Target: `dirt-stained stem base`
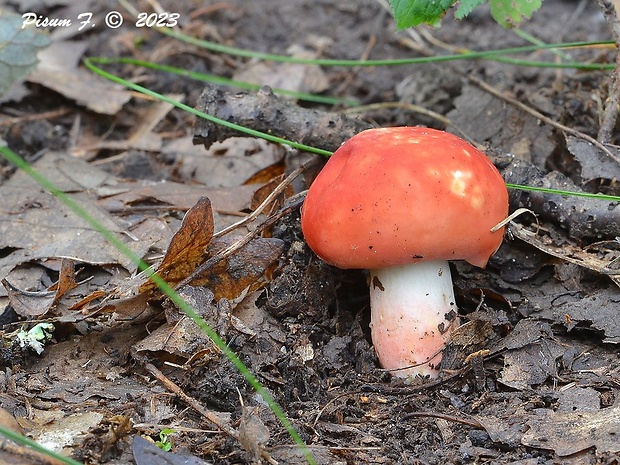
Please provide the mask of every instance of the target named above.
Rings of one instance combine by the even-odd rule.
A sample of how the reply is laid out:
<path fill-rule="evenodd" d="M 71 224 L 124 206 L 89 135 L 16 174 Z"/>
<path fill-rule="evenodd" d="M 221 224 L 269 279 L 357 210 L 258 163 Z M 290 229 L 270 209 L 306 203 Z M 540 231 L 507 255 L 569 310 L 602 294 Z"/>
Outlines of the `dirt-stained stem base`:
<path fill-rule="evenodd" d="M 447 261 L 431 261 L 417 264 L 371 270 L 370 296 L 371 306 L 371 331 L 374 347 L 382 367 L 393 371 L 393 375 L 404 378 L 412 378 L 418 376 L 436 377 L 439 372 L 438 365 L 441 360 L 441 351 L 450 337 L 451 331 L 458 326 L 457 313 L 449 265 Z"/>

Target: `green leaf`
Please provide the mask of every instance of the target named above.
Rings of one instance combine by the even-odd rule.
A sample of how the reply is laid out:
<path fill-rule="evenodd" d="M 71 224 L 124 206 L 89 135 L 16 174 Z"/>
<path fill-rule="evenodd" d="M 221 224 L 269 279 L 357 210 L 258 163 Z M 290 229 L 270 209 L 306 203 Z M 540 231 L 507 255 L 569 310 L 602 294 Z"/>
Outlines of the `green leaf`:
<path fill-rule="evenodd" d="M 47 46 L 50 42 L 49 37 L 45 34 L 33 27 L 27 27 L 22 29 L 22 20 L 20 16 L 0 13 L 0 96 L 6 92 L 14 82 L 26 76 L 37 64 L 37 59 L 36 54 L 38 50 Z"/>
<path fill-rule="evenodd" d="M 454 15 L 456 19 L 460 20 L 464 18 L 470 14 L 473 10 L 483 4 L 487 0 L 461 0 L 459 5 Z"/>
<path fill-rule="evenodd" d="M 494 19 L 500 24 L 505 27 L 512 27 L 519 24 L 525 18 L 530 18 L 533 12 L 534 12 L 540 8 L 542 4 L 542 0 L 489 0 L 491 13 Z"/>
<path fill-rule="evenodd" d="M 446 11 L 456 0 L 390 0 L 397 27 L 399 30 L 418 25 L 422 23 L 433 24 L 438 22 L 444 15 Z"/>
<path fill-rule="evenodd" d="M 530 18 L 533 12 L 540 8 L 543 0 L 461 0 L 455 14 L 455 18 L 460 20 L 467 16 L 475 9 L 487 1 L 489 2 L 492 16 L 498 23 L 505 27 L 510 27 L 520 24 L 524 18 Z M 390 0 L 390 1 L 398 30 L 418 25 L 422 23 L 435 24 L 444 16 L 446 12 L 457 0 Z"/>

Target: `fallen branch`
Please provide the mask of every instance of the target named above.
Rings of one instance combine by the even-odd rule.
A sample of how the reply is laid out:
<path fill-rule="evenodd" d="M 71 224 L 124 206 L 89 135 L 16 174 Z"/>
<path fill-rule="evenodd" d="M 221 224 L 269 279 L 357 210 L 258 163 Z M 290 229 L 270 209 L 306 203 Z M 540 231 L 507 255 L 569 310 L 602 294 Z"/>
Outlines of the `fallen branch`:
<path fill-rule="evenodd" d="M 348 117 L 341 113 L 326 112 L 302 107 L 274 95 L 270 88 L 265 86 L 255 94 L 226 92 L 216 87 L 206 87 L 199 100 L 197 107 L 200 111 L 235 124 L 310 146 L 317 147 L 332 151 L 336 150 L 342 142 L 365 129 L 370 129 L 372 125 L 355 118 Z M 197 121 L 193 141 L 195 145 L 204 144 L 207 149 L 215 142 L 244 135 L 238 131 L 221 126 L 200 117 Z"/>
<path fill-rule="evenodd" d="M 539 218 L 553 223 L 560 226 L 568 232 L 569 237 L 576 239 L 592 239 L 613 238 L 620 235 L 620 204 L 595 198 L 571 196 L 532 191 L 516 190 L 509 190 L 510 209 L 525 208 L 534 211 Z M 584 191 L 577 186 L 568 178 L 557 171 L 553 171 L 545 175 L 537 167 L 530 163 L 519 159 L 508 158 L 496 162 L 506 182 L 508 183 L 583 193 Z"/>

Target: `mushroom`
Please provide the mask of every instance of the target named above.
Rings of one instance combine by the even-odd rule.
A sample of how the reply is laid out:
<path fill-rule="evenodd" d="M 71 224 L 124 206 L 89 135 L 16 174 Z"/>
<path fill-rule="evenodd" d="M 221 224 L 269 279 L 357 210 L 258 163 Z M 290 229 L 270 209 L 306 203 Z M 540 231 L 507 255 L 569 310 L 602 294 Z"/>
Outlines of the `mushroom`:
<path fill-rule="evenodd" d="M 307 244 L 325 262 L 343 269 L 370 269 L 371 336 L 379 363 L 398 377 L 437 376 L 442 351 L 452 332 L 459 324 L 448 260 L 464 260 L 483 269 L 502 242 L 504 228 L 494 229 L 508 215 L 508 193 L 501 175 L 486 155 L 456 136 L 442 131 L 420 127 L 397 127 L 365 130 L 346 141 L 329 159 L 310 187 L 302 208 L 301 227 Z"/>

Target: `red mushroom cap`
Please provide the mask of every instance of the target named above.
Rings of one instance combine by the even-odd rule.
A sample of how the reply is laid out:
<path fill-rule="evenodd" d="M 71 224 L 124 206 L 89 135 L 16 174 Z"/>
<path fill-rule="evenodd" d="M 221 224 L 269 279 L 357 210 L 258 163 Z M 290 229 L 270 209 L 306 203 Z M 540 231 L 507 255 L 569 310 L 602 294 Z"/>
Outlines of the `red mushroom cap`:
<path fill-rule="evenodd" d="M 326 262 L 341 268 L 375 269 L 430 260 L 449 260 L 462 259 L 482 268 L 502 242 L 504 228 L 492 233 L 490 229 L 508 216 L 508 194 L 502 177 L 486 155 L 456 136 L 442 131 L 419 127 L 398 127 L 366 130 L 349 139 L 330 158 L 311 186 L 302 208 L 301 225 L 306 240 L 311 249 Z"/>

